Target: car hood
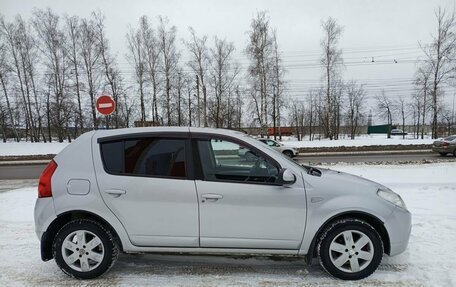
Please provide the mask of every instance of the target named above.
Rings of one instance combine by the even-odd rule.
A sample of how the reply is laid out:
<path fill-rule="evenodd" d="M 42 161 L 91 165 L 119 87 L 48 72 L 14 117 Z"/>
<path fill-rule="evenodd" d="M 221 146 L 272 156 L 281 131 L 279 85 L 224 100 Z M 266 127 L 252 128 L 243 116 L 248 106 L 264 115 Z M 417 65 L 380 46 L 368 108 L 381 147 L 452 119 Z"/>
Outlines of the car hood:
<path fill-rule="evenodd" d="M 341 193 L 339 192 L 358 193 L 362 193 L 371 192 L 376 193 L 379 188 L 384 188 L 384 186 L 378 183 L 368 179 L 362 177 L 347 173 L 329 169 L 321 168 L 316 169 L 321 172 L 321 176 L 311 176 L 306 180 L 313 186 L 318 186 L 319 189 L 322 188 L 328 192 Z"/>

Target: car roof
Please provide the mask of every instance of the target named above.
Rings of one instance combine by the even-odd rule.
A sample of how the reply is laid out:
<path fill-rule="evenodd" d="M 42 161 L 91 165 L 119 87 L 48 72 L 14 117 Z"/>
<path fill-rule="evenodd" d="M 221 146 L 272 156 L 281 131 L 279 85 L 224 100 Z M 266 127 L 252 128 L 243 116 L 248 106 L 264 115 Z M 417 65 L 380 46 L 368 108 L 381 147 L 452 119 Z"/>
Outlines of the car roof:
<path fill-rule="evenodd" d="M 187 132 L 198 133 L 214 134 L 231 135 L 235 136 L 244 135 L 244 133 L 237 131 L 225 129 L 212 128 L 192 127 L 185 127 L 163 126 L 158 127 L 143 127 L 125 128 L 119 129 L 101 130 L 97 130 L 95 134 L 96 138 L 111 136 L 135 134 L 147 133 L 164 132 L 172 132 L 183 133 Z"/>

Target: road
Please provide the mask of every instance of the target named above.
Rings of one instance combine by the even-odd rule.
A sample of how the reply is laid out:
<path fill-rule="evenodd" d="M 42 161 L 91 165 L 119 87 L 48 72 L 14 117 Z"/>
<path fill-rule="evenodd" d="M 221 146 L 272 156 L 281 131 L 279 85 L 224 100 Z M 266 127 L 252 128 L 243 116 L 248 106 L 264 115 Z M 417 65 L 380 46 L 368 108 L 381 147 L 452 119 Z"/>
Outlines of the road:
<path fill-rule="evenodd" d="M 315 154 L 311 155 L 300 155 L 294 159 L 300 163 L 313 165 L 344 162 L 351 163 L 362 163 L 401 162 L 440 161 L 456 161 L 456 158 L 451 156 L 443 157 L 437 154 L 430 152 L 421 152 L 417 153 L 412 153 L 376 154 L 363 153 L 343 154 L 329 154 L 319 155 Z M 37 179 L 46 165 L 45 163 L 35 163 L 31 164 L 11 165 L 0 165 L 0 180 L 11 179 Z"/>
<path fill-rule="evenodd" d="M 323 164 L 344 162 L 349 163 L 371 163 L 394 162 L 409 162 L 432 161 L 456 161 L 456 157 L 450 156 L 443 157 L 433 152 L 410 152 L 406 153 L 383 153 L 385 154 L 377 153 L 373 154 L 367 153 L 355 153 L 323 155 L 317 155 L 307 156 L 301 155 L 295 159 L 300 163 L 307 164 Z"/>

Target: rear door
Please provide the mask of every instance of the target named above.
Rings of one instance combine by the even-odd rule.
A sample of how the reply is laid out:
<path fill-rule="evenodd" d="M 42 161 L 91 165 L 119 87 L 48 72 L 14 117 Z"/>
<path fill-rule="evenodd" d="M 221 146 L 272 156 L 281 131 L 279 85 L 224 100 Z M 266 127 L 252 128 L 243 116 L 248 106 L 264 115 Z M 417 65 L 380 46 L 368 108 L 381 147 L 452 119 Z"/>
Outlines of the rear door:
<path fill-rule="evenodd" d="M 100 139 L 94 150 L 94 156 L 98 185 L 102 196 L 106 204 L 119 219 L 127 231 L 133 244 L 139 246 L 163 246 L 198 247 L 199 226 L 198 219 L 198 204 L 196 190 L 190 165 L 188 159 L 190 155 L 188 133 L 169 136 L 157 135 L 116 139 L 105 138 Z"/>

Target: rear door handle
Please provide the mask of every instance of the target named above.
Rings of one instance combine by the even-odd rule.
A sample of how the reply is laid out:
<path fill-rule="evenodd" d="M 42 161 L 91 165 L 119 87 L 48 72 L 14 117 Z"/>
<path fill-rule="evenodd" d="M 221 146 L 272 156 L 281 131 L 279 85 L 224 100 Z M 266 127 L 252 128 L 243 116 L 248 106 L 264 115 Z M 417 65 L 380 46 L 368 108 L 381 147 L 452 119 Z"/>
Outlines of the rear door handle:
<path fill-rule="evenodd" d="M 105 190 L 104 192 L 111 195 L 115 197 L 118 197 L 124 194 L 126 194 L 126 191 L 125 190 L 115 189 L 107 189 L 109 190 Z"/>
<path fill-rule="evenodd" d="M 219 194 L 209 193 L 205 194 L 202 194 L 201 196 L 203 199 L 203 203 L 206 200 L 211 201 L 213 202 L 223 198 L 223 195 Z"/>

